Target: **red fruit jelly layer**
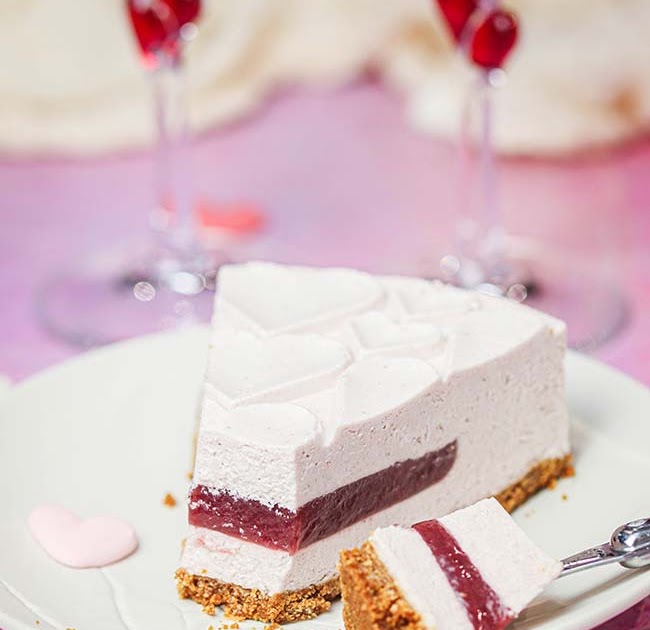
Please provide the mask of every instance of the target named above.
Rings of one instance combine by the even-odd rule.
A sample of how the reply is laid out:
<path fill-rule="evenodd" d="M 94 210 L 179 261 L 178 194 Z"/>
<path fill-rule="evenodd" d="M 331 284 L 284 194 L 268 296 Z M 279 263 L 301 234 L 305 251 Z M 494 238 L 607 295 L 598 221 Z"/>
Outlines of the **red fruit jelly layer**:
<path fill-rule="evenodd" d="M 480 573 L 469 557 L 462 549 L 454 537 L 436 520 L 417 523 L 413 527 L 429 547 L 457 597 L 466 610 L 469 619 L 475 630 L 502 630 L 515 618 L 511 611 L 505 607 L 496 593 L 483 579 Z"/>
<path fill-rule="evenodd" d="M 456 457 L 457 445 L 455 441 L 438 450 L 433 451 L 417 459 L 405 460 L 306 503 L 295 512 L 277 505 L 271 507 L 256 500 L 233 496 L 226 490 L 197 485 L 192 488 L 190 495 L 189 521 L 191 525 L 210 529 L 270 548 L 287 551 L 292 554 L 310 544 L 327 537 L 369 516 L 385 509 L 418 493 L 443 479 L 452 467 Z"/>

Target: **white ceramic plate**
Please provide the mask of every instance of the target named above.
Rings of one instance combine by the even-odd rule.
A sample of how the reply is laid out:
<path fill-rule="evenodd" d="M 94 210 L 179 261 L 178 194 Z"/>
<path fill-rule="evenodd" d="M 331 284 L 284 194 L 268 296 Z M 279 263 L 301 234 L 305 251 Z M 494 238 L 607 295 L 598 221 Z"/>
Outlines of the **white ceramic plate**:
<path fill-rule="evenodd" d="M 4 630 L 33 629 L 38 618 L 40 630 L 75 628 L 79 630 L 205 630 L 211 623 L 217 629 L 221 618 L 207 618 L 193 602 L 178 600 L 173 580 L 186 521 L 184 502 L 191 465 L 191 446 L 207 342 L 206 330 L 193 329 L 178 333 L 143 338 L 84 355 L 16 386 L 0 406 L 0 625 Z M 581 356 L 573 355 L 568 358 L 568 394 L 572 412 L 576 416 L 574 441 L 577 477 L 561 481 L 555 490 L 542 492 L 517 512 L 516 518 L 533 539 L 558 559 L 607 539 L 615 526 L 634 518 L 650 516 L 650 392 L 624 376 Z M 55 564 L 31 539 L 24 522 L 32 506 L 46 502 L 61 504 L 85 516 L 111 512 L 132 522 L 140 536 L 140 549 L 126 561 L 101 570 L 73 570 Z M 631 571 L 614 566 L 560 579 L 514 625 L 519 630 L 576 630 L 589 628 L 623 610 L 650 593 L 650 571 Z M 338 630 L 343 628 L 339 603 L 327 614 L 291 628 Z M 165 507 L 161 502 L 168 491 L 180 501 L 176 508 Z M 242 630 L 264 626 L 259 623 L 241 623 Z"/>

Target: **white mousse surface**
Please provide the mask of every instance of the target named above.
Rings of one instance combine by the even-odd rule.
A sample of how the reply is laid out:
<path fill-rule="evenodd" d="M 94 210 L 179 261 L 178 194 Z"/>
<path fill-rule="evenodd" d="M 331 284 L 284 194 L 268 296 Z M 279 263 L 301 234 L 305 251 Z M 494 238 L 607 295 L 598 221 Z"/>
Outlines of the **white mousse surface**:
<path fill-rule="evenodd" d="M 504 607 L 516 616 L 559 575 L 562 567 L 561 562 L 554 560 L 533 543 L 495 499 L 487 499 L 443 517 L 438 520 L 454 538 L 479 572 L 483 580 L 496 593 Z M 377 555 L 389 572 L 406 600 L 421 616 L 427 628 L 439 630 L 472 630 L 473 626 L 468 617 L 460 596 L 451 587 L 429 547 L 415 530 L 398 527 L 389 527 L 374 531 L 369 539 Z"/>
<path fill-rule="evenodd" d="M 221 268 L 193 482 L 294 511 L 308 502 L 406 459 L 419 458 L 456 440 L 459 452 L 451 470 L 441 482 L 394 507 L 346 529 L 340 547 L 357 545 L 375 527 L 412 522 L 441 515 L 501 491 L 521 479 L 536 462 L 569 453 L 563 370 L 566 330 L 561 322 L 510 301 L 487 297 L 421 279 L 373 276 L 355 270 L 288 267 L 263 262 Z M 271 580 L 257 586 L 269 592 L 307 586 L 323 573 L 314 565 L 313 569 L 282 573 L 304 576 L 304 582 Z M 241 545 L 232 562 L 245 562 L 254 545 Z M 192 533 L 182 563 L 187 568 L 194 567 Z M 204 567 L 212 578 L 225 578 L 217 563 Z M 336 551 L 321 554 L 334 575 Z M 289 562 L 302 562 L 300 552 Z M 325 546 L 327 539 L 311 546 Z M 286 552 L 263 550 L 286 556 Z"/>

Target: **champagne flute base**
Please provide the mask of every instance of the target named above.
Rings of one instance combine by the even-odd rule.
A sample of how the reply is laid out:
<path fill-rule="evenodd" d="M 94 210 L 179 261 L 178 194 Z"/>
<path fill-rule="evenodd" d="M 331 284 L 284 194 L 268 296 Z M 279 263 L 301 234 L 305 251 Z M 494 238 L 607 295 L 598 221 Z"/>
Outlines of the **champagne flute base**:
<path fill-rule="evenodd" d="M 446 255 L 441 265 L 442 279 L 462 287 L 493 295 L 505 296 L 559 318 L 567 323 L 568 343 L 571 348 L 583 351 L 593 351 L 616 336 L 624 327 L 628 318 L 627 300 L 620 286 L 606 265 L 595 265 L 590 257 L 581 257 L 577 254 L 558 251 L 532 241 L 513 239 L 504 253 L 496 275 L 484 271 L 484 265 L 477 261 Z"/>
<path fill-rule="evenodd" d="M 181 260 L 158 253 L 135 260 L 115 252 L 88 260 L 68 272 L 62 272 L 48 278 L 36 294 L 36 311 L 41 324 L 50 334 L 74 346 L 88 348 L 102 345 L 141 335 L 209 321 L 212 312 L 216 273 L 220 265 L 227 262 L 225 256 L 216 254 L 208 258 L 201 254 Z"/>

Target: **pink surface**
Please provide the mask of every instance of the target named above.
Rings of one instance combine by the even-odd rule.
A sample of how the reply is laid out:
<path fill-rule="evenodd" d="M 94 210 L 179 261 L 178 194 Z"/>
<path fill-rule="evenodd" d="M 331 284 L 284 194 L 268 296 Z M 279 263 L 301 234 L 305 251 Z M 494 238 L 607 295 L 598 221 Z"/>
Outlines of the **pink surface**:
<path fill-rule="evenodd" d="M 268 229 L 232 253 L 239 259 L 255 257 L 302 263 L 351 265 L 386 272 L 436 270 L 435 260 L 450 247 L 453 221 L 453 147 L 409 131 L 398 99 L 372 84 L 358 84 L 335 93 L 289 93 L 277 98 L 255 118 L 196 140 L 195 181 L 200 197 L 222 202 L 259 204 L 268 214 Z M 71 265 L 85 253 L 141 238 L 146 234 L 146 210 L 152 202 L 150 156 L 137 154 L 84 161 L 69 160 L 22 163 L 0 160 L 0 292 L 3 307 L 0 331 L 0 371 L 18 379 L 73 355 L 77 351 L 48 337 L 37 324 L 33 302 L 34 290 L 54 270 Z M 571 252 L 600 266 L 619 283 L 630 304 L 628 324 L 620 335 L 596 352 L 596 356 L 649 385 L 650 381 L 650 247 L 650 141 L 605 155 L 555 161 L 512 160 L 503 164 L 501 184 L 507 227 L 515 234 L 533 237 L 561 252 Z M 607 630 L 648 630 L 646 601 L 646 621 L 634 626 L 633 615 L 639 616 L 640 607 Z"/>

